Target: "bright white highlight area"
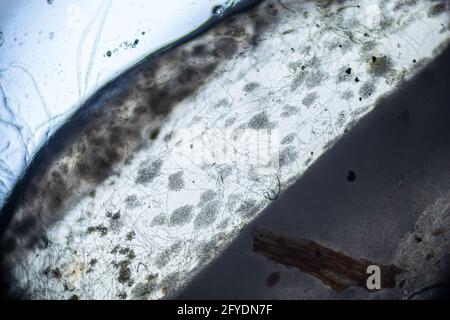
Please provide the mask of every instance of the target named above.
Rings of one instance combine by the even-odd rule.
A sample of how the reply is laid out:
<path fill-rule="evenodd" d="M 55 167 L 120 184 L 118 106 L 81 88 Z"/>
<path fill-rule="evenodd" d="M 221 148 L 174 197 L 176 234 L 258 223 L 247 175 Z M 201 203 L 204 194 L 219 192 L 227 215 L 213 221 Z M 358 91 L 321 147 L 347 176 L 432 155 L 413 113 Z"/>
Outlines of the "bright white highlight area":
<path fill-rule="evenodd" d="M 101 86 L 152 52 L 195 30 L 211 17 L 213 8 L 217 6 L 227 7 L 235 2 L 227 0 L 134 0 L 130 1 L 110 0 L 30 0 L 11 1 L 0 0 L 0 207 L 15 182 L 39 147 L 56 128 Z"/>

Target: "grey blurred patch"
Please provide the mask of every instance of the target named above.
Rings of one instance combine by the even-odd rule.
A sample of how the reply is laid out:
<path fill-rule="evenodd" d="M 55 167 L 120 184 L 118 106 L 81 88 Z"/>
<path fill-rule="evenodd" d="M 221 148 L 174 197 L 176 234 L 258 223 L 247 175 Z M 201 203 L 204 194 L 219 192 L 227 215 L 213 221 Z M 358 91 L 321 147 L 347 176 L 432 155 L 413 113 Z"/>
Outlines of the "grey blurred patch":
<path fill-rule="evenodd" d="M 184 182 L 183 175 L 183 171 L 178 171 L 178 172 L 173 174 L 169 176 L 168 181 L 168 189 L 172 191 L 179 191 L 183 189 L 185 185 Z"/>
<path fill-rule="evenodd" d="M 281 140 L 280 144 L 281 143 L 283 145 L 289 144 L 293 142 L 296 136 L 296 134 L 295 133 L 291 133 L 287 135 Z"/>
<path fill-rule="evenodd" d="M 217 192 L 211 189 L 210 189 L 203 192 L 202 193 L 200 197 L 200 202 L 199 200 L 198 206 L 201 207 L 205 205 L 207 203 L 211 201 L 217 197 Z"/>
<path fill-rule="evenodd" d="M 259 113 L 249 120 L 248 125 L 249 128 L 257 130 L 264 129 L 270 129 L 274 127 L 274 124 L 270 122 L 266 112 L 262 111 L 264 112 Z"/>
<path fill-rule="evenodd" d="M 153 181 L 154 179 L 160 172 L 163 162 L 162 160 L 158 159 L 150 164 L 150 165 L 139 169 L 135 181 L 136 184 L 147 184 Z"/>
<path fill-rule="evenodd" d="M 280 152 L 279 160 L 279 163 L 280 167 L 286 166 L 289 165 L 295 161 L 298 157 L 298 152 L 294 147 L 290 146 L 286 147 Z"/>
<path fill-rule="evenodd" d="M 306 107 L 310 107 L 316 100 L 318 97 L 317 93 L 315 92 L 310 92 L 312 93 L 308 93 L 302 100 L 302 104 L 306 106 Z"/>
<path fill-rule="evenodd" d="M 170 220 L 170 225 L 175 226 L 185 225 L 191 221 L 193 217 L 194 206 L 190 205 L 184 205 L 174 210 L 171 215 Z"/>
<path fill-rule="evenodd" d="M 158 268 L 162 268 L 168 264 L 173 257 L 181 251 L 183 242 L 180 240 L 171 245 L 170 247 L 166 249 L 158 255 L 155 261 L 155 266 Z"/>
<path fill-rule="evenodd" d="M 130 195 L 126 197 L 124 201 L 126 203 L 126 207 L 129 209 L 132 209 L 137 207 L 141 204 L 136 195 Z"/>
<path fill-rule="evenodd" d="M 150 225 L 153 226 L 159 226 L 163 225 L 167 223 L 167 218 L 165 214 L 159 214 L 153 219 Z"/>
<path fill-rule="evenodd" d="M 242 216 L 250 217 L 255 215 L 259 210 L 259 206 L 257 204 L 256 200 L 250 199 L 252 200 L 244 200 L 237 210 L 236 209 L 236 213 Z"/>
<path fill-rule="evenodd" d="M 200 212 L 196 217 L 194 221 L 194 224 L 196 228 L 203 228 L 210 225 L 216 221 L 219 212 L 218 209 L 219 205 L 219 201 L 211 201 L 213 202 L 209 202 L 203 206 Z"/>

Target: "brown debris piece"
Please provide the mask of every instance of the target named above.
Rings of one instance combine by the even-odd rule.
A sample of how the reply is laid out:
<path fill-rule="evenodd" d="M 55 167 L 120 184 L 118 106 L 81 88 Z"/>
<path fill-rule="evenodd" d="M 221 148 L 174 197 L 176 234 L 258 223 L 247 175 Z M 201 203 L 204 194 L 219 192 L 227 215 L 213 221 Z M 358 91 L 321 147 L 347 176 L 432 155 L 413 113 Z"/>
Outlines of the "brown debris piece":
<path fill-rule="evenodd" d="M 327 285 L 338 291 L 342 291 L 350 286 L 358 286 L 368 290 L 366 283 L 370 274 L 367 273 L 367 267 L 371 265 L 379 265 L 381 273 L 381 288 L 394 288 L 396 284 L 395 276 L 403 271 L 394 265 L 386 266 L 375 263 L 362 259 L 358 260 L 323 246 L 311 240 L 300 238 L 295 238 L 284 235 L 280 232 L 270 231 L 266 229 L 252 229 L 253 241 L 253 251 L 269 259 L 282 264 L 288 267 L 294 267 L 317 278 Z"/>

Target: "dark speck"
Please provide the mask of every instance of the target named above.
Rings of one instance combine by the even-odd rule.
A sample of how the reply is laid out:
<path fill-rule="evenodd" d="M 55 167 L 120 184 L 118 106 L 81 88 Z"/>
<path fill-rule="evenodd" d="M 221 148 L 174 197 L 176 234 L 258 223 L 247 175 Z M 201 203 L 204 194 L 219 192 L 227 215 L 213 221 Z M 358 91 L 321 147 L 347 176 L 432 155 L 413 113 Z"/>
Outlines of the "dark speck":
<path fill-rule="evenodd" d="M 351 67 L 350 69 L 349 67 L 348 70 L 347 68 L 345 72 L 350 75 L 352 71 Z"/>
<path fill-rule="evenodd" d="M 151 140 L 155 140 L 158 137 L 160 130 L 161 129 L 157 128 L 153 130 L 150 134 L 150 138 Z"/>
<path fill-rule="evenodd" d="M 358 77 L 356 77 L 355 80 L 355 82 L 359 82 L 360 81 Z"/>
<path fill-rule="evenodd" d="M 106 55 L 109 57 L 111 57 L 112 53 L 111 51 L 107 51 Z"/>
<path fill-rule="evenodd" d="M 347 181 L 350 182 L 354 182 L 356 179 L 356 175 L 354 171 L 349 171 L 347 177 Z"/>
<path fill-rule="evenodd" d="M 280 272 L 273 272 L 266 278 L 265 285 L 268 287 L 272 287 L 279 282 L 279 281 L 281 277 L 279 273 Z"/>

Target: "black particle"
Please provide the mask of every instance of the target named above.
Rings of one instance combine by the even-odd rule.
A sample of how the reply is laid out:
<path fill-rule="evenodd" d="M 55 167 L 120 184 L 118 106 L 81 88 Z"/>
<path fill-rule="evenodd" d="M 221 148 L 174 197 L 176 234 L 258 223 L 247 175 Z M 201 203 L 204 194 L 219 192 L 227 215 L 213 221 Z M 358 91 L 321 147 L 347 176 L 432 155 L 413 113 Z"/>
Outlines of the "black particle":
<path fill-rule="evenodd" d="M 350 75 L 352 71 L 351 67 L 350 69 L 349 67 L 348 70 L 347 68 L 345 72 Z"/>
<path fill-rule="evenodd" d="M 112 53 L 111 51 L 107 51 L 106 55 L 109 57 L 111 57 Z"/>
<path fill-rule="evenodd" d="M 354 171 L 349 171 L 347 177 L 347 181 L 350 182 L 354 182 L 356 179 L 356 175 Z"/>
<path fill-rule="evenodd" d="M 355 82 L 359 82 L 360 81 L 358 77 L 356 77 L 355 80 Z"/>
<path fill-rule="evenodd" d="M 372 56 L 372 61 L 374 64 L 377 60 L 378 59 L 374 56 Z"/>

